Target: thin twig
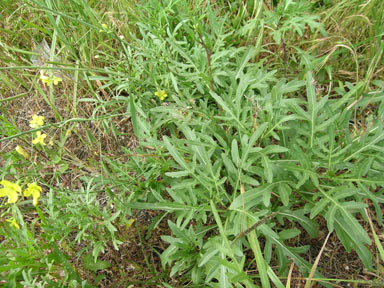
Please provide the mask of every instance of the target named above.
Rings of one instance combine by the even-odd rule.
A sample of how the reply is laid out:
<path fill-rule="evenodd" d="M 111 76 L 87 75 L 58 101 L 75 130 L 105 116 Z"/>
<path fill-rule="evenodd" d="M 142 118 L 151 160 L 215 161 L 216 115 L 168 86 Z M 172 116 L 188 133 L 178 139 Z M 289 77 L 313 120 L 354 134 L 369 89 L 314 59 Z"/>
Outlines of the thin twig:
<path fill-rule="evenodd" d="M 239 234 L 236 237 L 232 242 L 232 244 L 236 243 L 239 239 L 245 236 L 251 232 L 251 231 L 256 229 L 259 226 L 263 224 L 265 224 L 265 222 L 272 218 L 279 213 L 275 212 L 273 212 L 273 213 L 258 221 L 244 231 L 243 231 Z"/>
<path fill-rule="evenodd" d="M 212 78 L 211 61 L 211 56 L 212 52 L 210 50 L 206 45 L 203 39 L 201 34 L 199 34 L 200 41 L 199 42 L 203 47 L 205 50 L 207 58 L 208 71 L 210 79 L 209 80 L 209 86 L 212 91 L 215 92 L 215 90 L 212 82 Z"/>

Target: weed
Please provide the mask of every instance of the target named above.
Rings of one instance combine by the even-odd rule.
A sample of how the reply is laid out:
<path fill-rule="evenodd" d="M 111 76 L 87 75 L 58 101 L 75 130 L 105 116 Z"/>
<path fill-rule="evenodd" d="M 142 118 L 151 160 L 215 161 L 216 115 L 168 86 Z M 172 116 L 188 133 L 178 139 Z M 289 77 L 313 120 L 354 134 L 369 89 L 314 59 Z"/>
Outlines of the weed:
<path fill-rule="evenodd" d="M 83 287 L 121 285 L 237 287 L 289 287 L 295 279 L 304 279 L 308 288 L 316 282 L 327 287 L 338 281 L 374 285 L 382 276 L 383 250 L 378 229 L 382 229 L 383 179 L 383 73 L 383 1 L 244 1 L 240 3 L 220 1 L 105 1 L 101 3 L 82 1 L 31 0 L 0 3 L 5 12 L 0 21 L 1 102 L 0 128 L 2 157 L 0 203 L 2 212 L 0 255 L 0 281 L 9 287 Z M 338 279 L 331 278 L 322 259 L 333 238 L 347 253 L 357 253 L 362 268 L 376 272 L 375 278 L 363 281 L 352 279 L 357 275 L 340 273 Z M 131 241 L 139 254 L 140 263 L 119 262 L 115 257 Z M 311 245 L 301 245 L 302 238 L 321 239 L 321 247 L 310 260 Z M 154 215 L 147 221 L 139 221 L 141 210 Z M 150 236 L 164 234 L 153 243 Z"/>

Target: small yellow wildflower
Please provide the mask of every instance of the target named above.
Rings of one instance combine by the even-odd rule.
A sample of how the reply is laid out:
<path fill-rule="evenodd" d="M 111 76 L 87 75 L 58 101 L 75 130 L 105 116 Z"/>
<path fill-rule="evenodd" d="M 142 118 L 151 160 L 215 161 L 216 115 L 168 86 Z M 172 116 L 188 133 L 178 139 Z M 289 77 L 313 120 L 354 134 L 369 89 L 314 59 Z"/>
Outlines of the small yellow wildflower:
<path fill-rule="evenodd" d="M 160 97 L 158 98 L 162 101 L 168 96 L 164 90 L 160 90 L 162 91 L 157 91 L 155 92 L 155 96 Z"/>
<path fill-rule="evenodd" d="M 53 138 L 51 138 L 48 143 L 50 146 L 53 146 L 54 144 Z"/>
<path fill-rule="evenodd" d="M 20 227 L 15 218 L 9 218 L 11 219 L 6 219 L 6 221 L 10 223 L 10 226 L 17 228 L 15 229 L 20 229 Z"/>
<path fill-rule="evenodd" d="M 62 78 L 58 77 L 54 75 L 52 80 L 54 85 L 58 85 L 60 83 L 58 82 L 62 82 Z"/>
<path fill-rule="evenodd" d="M 47 145 L 44 142 L 44 141 L 47 136 L 46 134 L 41 134 L 41 131 L 37 131 L 36 134 L 36 138 L 32 140 L 32 143 L 35 145 L 39 143 L 44 146 Z"/>
<path fill-rule="evenodd" d="M 40 196 L 40 194 L 42 190 L 42 188 L 34 182 L 29 184 L 26 190 L 24 191 L 24 195 L 25 197 L 29 197 L 31 194 L 33 198 L 33 204 L 35 207 L 38 203 L 38 200 Z"/>
<path fill-rule="evenodd" d="M 4 188 L 1 188 L 0 191 L 0 197 L 4 197 L 7 196 L 8 198 L 7 204 L 8 202 L 9 204 L 17 202 L 18 198 L 18 194 L 21 192 L 21 188 L 17 183 L 13 183 L 9 181 L 5 180 L 1 180 L 3 181 L 0 181 L 0 185 L 4 186 Z"/>
<path fill-rule="evenodd" d="M 104 32 L 106 29 L 107 31 L 108 25 L 104 23 L 102 24 L 101 25 L 102 29 L 99 30 L 99 32 Z"/>
<path fill-rule="evenodd" d="M 60 81 L 61 82 L 62 82 L 62 78 L 58 77 L 54 75 L 53 74 L 53 78 L 51 78 L 45 75 L 43 71 L 42 70 L 40 77 L 41 80 L 44 84 L 49 85 L 52 83 L 55 85 L 58 85 Z"/>
<path fill-rule="evenodd" d="M 35 114 L 35 115 L 32 116 L 32 120 L 30 121 L 30 125 L 28 125 L 32 128 L 38 128 L 44 125 L 44 123 L 45 117 L 43 116 L 39 116 Z"/>
<path fill-rule="evenodd" d="M 50 84 L 50 80 L 48 76 L 45 75 L 43 71 L 41 71 L 40 75 L 40 79 L 43 83 L 48 85 Z"/>
<path fill-rule="evenodd" d="M 68 129 L 65 134 L 66 137 L 70 137 L 72 134 L 72 133 L 71 129 Z"/>
<path fill-rule="evenodd" d="M 15 149 L 17 153 L 18 153 L 24 157 L 26 159 L 28 159 L 30 156 L 21 146 L 17 145 Z"/>

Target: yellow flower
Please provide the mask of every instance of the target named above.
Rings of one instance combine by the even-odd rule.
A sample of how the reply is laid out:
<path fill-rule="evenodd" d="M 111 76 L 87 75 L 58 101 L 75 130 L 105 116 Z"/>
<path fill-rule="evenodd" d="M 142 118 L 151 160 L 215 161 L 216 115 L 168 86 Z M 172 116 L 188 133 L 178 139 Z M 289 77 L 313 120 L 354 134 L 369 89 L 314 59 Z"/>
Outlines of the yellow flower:
<path fill-rule="evenodd" d="M 38 200 L 40 196 L 40 194 L 42 190 L 42 188 L 34 182 L 29 184 L 26 190 L 24 191 L 24 195 L 25 197 L 29 197 L 31 194 L 33 198 L 33 204 L 35 207 L 38 203 Z"/>
<path fill-rule="evenodd" d="M 32 120 L 30 121 L 30 125 L 28 125 L 32 128 L 38 128 L 44 125 L 44 123 L 45 117 L 43 116 L 39 116 L 35 114 L 35 115 L 32 116 Z"/>
<path fill-rule="evenodd" d="M 28 159 L 30 156 L 21 146 L 17 145 L 15 149 L 17 153 L 18 153 L 24 157 L 24 158 Z"/>
<path fill-rule="evenodd" d="M 55 85 L 58 85 L 62 80 L 63 79 L 54 75 L 53 78 L 51 78 L 45 75 L 43 71 L 41 71 L 40 79 L 44 84 L 49 85 L 52 83 Z"/>
<path fill-rule="evenodd" d="M 45 73 L 41 72 L 40 79 L 43 83 L 49 85 L 50 83 L 50 78 L 47 76 L 43 74 Z"/>
<path fill-rule="evenodd" d="M 44 139 L 45 139 L 47 135 L 45 134 L 41 134 L 41 131 L 37 131 L 36 134 L 37 137 L 36 138 L 32 140 L 32 143 L 36 145 L 36 144 L 40 143 L 42 145 L 47 145 L 44 143 Z"/>
<path fill-rule="evenodd" d="M 62 78 L 55 76 L 54 75 L 52 80 L 54 85 L 58 85 L 60 83 L 58 82 L 62 82 Z"/>
<path fill-rule="evenodd" d="M 10 226 L 12 226 L 16 228 L 16 229 L 20 229 L 20 227 L 15 218 L 9 218 L 11 219 L 6 219 L 6 221 L 10 223 Z"/>
<path fill-rule="evenodd" d="M 104 32 L 104 30 L 107 30 L 108 26 L 108 25 L 104 23 L 102 24 L 101 25 L 102 29 L 99 30 L 99 32 Z"/>
<path fill-rule="evenodd" d="M 155 92 L 155 96 L 160 97 L 158 98 L 162 101 L 168 96 L 164 90 L 159 91 Z"/>
<path fill-rule="evenodd" d="M 4 197 L 7 196 L 8 198 L 7 204 L 8 202 L 9 204 L 17 202 L 18 198 L 18 194 L 21 192 L 21 188 L 17 183 L 13 183 L 9 181 L 5 180 L 1 180 L 3 181 L 0 181 L 0 185 L 4 186 L 4 188 L 1 188 L 0 191 L 0 197 Z"/>

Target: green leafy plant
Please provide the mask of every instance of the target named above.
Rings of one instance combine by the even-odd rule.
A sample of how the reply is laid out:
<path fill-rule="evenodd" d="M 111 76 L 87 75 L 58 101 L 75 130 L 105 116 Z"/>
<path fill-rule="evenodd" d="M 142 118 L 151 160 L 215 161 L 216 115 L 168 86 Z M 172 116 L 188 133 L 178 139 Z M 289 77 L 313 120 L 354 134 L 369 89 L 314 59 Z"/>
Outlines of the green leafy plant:
<path fill-rule="evenodd" d="M 357 8 L 346 18 L 344 10 L 352 5 L 345 1 L 335 4 L 328 1 L 245 1 L 237 3 L 222 1 L 122 1 L 101 3 L 81 1 L 30 0 L 16 13 L 41 15 L 35 20 L 15 21 L 15 31 L 30 29 L 31 33 L 0 42 L 4 49 L 0 52 L 2 93 L 28 87 L 46 110 L 47 125 L 41 115 L 12 116 L 12 103 L 32 93 L 23 93 L 0 100 L 8 105 L 0 118 L 0 144 L 7 143 L 0 175 L 10 181 L 39 179 L 44 187 L 36 209 L 23 200 L 16 203 L 0 203 L 2 211 L 0 255 L 1 269 L 0 280 L 10 287 L 88 287 L 99 284 L 108 277 L 105 269 L 125 275 L 117 262 L 101 257 L 139 239 L 144 268 L 136 265 L 136 271 L 160 283 L 141 282 L 137 285 L 169 285 L 173 284 L 215 287 L 288 287 L 294 264 L 299 269 L 296 275 L 308 277 L 307 286 L 316 281 L 327 287 L 332 280 L 319 269 L 321 252 L 313 264 L 307 254 L 313 251 L 299 239 L 320 238 L 319 229 L 329 230 L 322 252 L 331 234 L 335 235 L 348 253 L 355 250 L 366 270 L 378 268 L 370 247 L 374 242 L 382 259 L 383 253 L 375 225 L 382 226 L 383 180 L 383 82 L 380 64 L 383 53 L 383 12 L 372 12 L 372 5 L 381 5 L 378 0 L 359 6 L 357 0 L 351 1 Z M 370 36 L 362 41 L 360 33 L 334 46 L 321 36 L 360 27 L 351 18 L 361 14 L 371 27 L 362 29 Z M 139 210 L 154 210 L 156 215 L 149 223 L 138 223 Z M 152 245 L 149 240 L 162 227 L 161 245 Z M 339 62 L 353 63 L 353 71 L 341 71 Z M 348 19 L 341 27 L 332 27 L 339 22 L 331 17 Z M 371 206 L 376 214 L 375 224 L 367 211 Z M 280 53 L 284 54 L 285 67 L 281 67 Z M 21 127 L 33 117 L 29 128 Z M 12 3 L 6 3 L 8 18 Z M 136 284 L 127 280 L 118 286 Z M 37 47 L 26 47 L 24 43 L 35 43 Z M 14 71 L 30 71 L 20 76 Z M 156 256 L 148 259 L 148 250 Z"/>

